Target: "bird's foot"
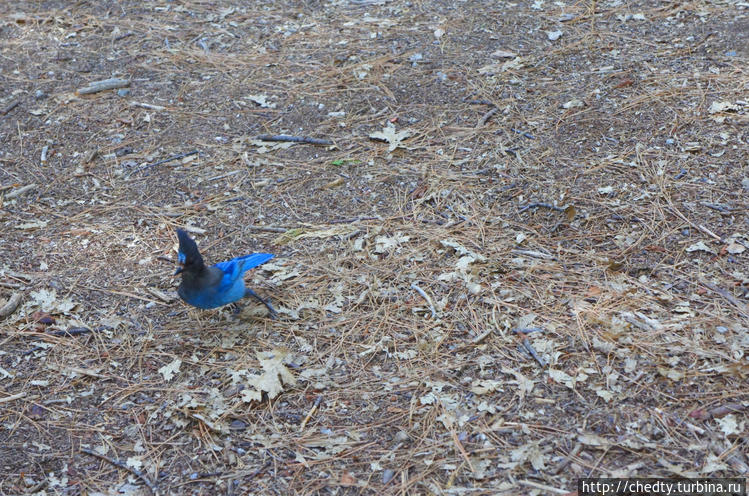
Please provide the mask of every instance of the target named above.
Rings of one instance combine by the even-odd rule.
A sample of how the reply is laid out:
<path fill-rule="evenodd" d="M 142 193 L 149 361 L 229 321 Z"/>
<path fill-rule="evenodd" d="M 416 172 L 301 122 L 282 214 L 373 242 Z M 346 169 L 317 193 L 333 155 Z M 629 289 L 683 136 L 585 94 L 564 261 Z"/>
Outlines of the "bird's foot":
<path fill-rule="evenodd" d="M 252 290 L 247 287 L 245 291 L 245 296 L 251 296 L 260 302 L 268 309 L 269 313 L 269 317 L 273 320 L 278 320 L 278 314 L 270 302 L 262 298 L 258 295 Z"/>

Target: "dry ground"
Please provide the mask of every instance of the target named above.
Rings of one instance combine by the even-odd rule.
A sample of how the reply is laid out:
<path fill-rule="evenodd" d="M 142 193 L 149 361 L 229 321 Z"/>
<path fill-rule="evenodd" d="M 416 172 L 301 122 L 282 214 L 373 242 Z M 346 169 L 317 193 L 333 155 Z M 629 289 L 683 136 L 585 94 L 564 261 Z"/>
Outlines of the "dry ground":
<path fill-rule="evenodd" d="M 582 476 L 748 476 L 747 375 L 749 266 L 747 256 L 749 4 L 743 1 L 355 1 L 311 2 L 106 1 L 3 1 L 0 6 L 0 303 L 20 294 L 19 308 L 0 321 L 0 494 L 378 494 L 558 494 L 573 490 Z M 195 312 L 174 298 L 175 229 L 189 225 L 209 261 L 256 251 L 272 251 L 278 258 L 252 273 L 252 286 L 282 312 L 278 321 L 230 310 Z M 330 139 L 335 146 L 260 142 L 262 133 Z M 129 88 L 81 95 L 75 90 L 112 76 L 130 80 Z M 518 327 L 541 329 L 527 334 L 527 349 Z"/>

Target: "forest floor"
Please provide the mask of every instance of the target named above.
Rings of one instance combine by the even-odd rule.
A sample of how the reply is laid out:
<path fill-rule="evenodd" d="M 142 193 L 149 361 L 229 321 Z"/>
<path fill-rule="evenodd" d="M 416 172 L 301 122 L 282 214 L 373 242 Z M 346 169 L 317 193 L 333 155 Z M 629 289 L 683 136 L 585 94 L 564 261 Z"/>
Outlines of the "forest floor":
<path fill-rule="evenodd" d="M 749 101 L 749 4 L 744 1 L 434 1 L 370 0 L 221 2 L 149 0 L 87 2 L 5 0 L 0 9 L 0 494 L 446 494 L 463 495 L 574 494 L 581 477 L 748 477 L 749 311 Z M 198 312 L 176 298 L 177 227 L 187 228 L 211 263 L 252 252 L 274 252 L 276 258 L 249 273 L 248 284 L 280 310 L 275 321 L 249 299 L 237 308 Z M 83 88 L 111 77 L 119 88 L 88 92 Z M 262 135 L 291 135 L 321 142 L 267 141 Z"/>

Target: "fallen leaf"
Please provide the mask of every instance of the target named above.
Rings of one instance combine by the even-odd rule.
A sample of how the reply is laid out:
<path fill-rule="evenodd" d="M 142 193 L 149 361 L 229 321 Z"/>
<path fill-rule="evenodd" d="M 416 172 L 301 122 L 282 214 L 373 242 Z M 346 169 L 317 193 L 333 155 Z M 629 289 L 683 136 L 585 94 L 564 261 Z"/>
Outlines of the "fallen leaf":
<path fill-rule="evenodd" d="M 158 369 L 158 372 L 163 376 L 165 381 L 170 381 L 179 370 L 182 362 L 181 359 L 177 359 L 166 365 Z"/>
<path fill-rule="evenodd" d="M 717 254 L 715 250 L 706 245 L 705 241 L 700 241 L 686 248 L 686 252 L 704 251 L 713 254 Z"/>
<path fill-rule="evenodd" d="M 396 132 L 395 127 L 389 123 L 381 132 L 376 132 L 369 135 L 371 139 L 383 141 L 389 143 L 388 151 L 391 152 L 400 147 L 405 148 L 401 142 L 414 134 L 410 129 L 405 129 L 399 132 Z"/>
<path fill-rule="evenodd" d="M 708 113 L 712 114 L 722 112 L 726 112 L 730 111 L 737 112 L 739 111 L 739 105 L 726 101 L 719 102 L 715 101 L 709 106 Z"/>
<path fill-rule="evenodd" d="M 296 381 L 295 377 L 283 363 L 289 353 L 281 350 L 275 350 L 271 352 L 258 352 L 257 355 L 260 364 L 264 371 L 261 375 L 253 375 L 248 378 L 248 384 L 252 389 L 244 389 L 242 392 L 242 398 L 244 402 L 260 401 L 264 392 L 272 399 L 282 392 L 284 385 L 294 385 Z"/>

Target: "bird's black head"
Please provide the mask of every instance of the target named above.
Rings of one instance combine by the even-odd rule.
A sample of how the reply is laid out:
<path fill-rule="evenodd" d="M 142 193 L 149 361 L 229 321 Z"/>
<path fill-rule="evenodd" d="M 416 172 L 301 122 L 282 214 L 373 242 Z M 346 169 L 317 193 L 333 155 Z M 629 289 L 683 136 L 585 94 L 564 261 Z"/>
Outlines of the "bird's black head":
<path fill-rule="evenodd" d="M 179 246 L 178 255 L 180 266 L 176 271 L 175 274 L 176 275 L 186 270 L 189 271 L 196 271 L 202 268 L 204 264 L 202 257 L 194 240 L 182 229 L 178 229 L 177 233 L 179 241 Z"/>

